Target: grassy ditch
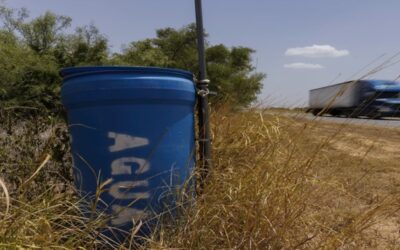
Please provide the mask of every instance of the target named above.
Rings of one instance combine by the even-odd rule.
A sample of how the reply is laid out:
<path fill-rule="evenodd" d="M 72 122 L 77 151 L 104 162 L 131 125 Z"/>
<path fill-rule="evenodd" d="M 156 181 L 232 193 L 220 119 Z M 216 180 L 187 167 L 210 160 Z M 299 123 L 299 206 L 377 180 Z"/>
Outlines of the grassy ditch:
<path fill-rule="evenodd" d="M 399 229 L 400 225 L 400 171 L 398 143 L 400 139 L 400 130 L 325 123 L 280 115 L 277 111 L 272 114 L 258 110 L 234 112 L 221 108 L 213 112 L 214 164 L 202 196 L 198 198 L 194 206 L 183 208 L 181 219 L 165 220 L 156 235 L 147 240 L 146 247 L 159 249 L 168 248 L 197 249 L 351 249 L 358 248 L 395 249 L 400 243 Z M 41 119 L 20 120 L 11 126 L 4 123 L 0 129 L 0 168 L 2 180 L 8 192 L 1 191 L 0 222 L 0 248 L 10 249 L 29 248 L 92 249 L 96 247 L 126 249 L 133 245 L 131 241 L 121 245 L 99 240 L 95 230 L 101 225 L 101 220 L 88 220 L 81 213 L 78 206 L 79 200 L 74 193 L 71 181 L 71 165 L 66 128 L 61 122 L 42 117 Z"/>

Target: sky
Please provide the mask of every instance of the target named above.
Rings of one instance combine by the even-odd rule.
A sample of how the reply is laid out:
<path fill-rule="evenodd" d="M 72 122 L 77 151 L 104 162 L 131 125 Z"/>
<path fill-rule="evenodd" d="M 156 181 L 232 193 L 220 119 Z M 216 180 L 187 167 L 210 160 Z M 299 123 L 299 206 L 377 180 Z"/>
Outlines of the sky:
<path fill-rule="evenodd" d="M 309 89 L 362 77 L 382 63 L 386 63 L 383 69 L 367 78 L 394 80 L 400 75 L 400 64 L 395 63 L 400 57 L 396 55 L 400 50 L 400 1 L 396 0 L 263 0 L 203 0 L 204 27 L 209 35 L 208 40 L 210 44 L 224 44 L 228 46 L 244 46 L 252 48 L 256 51 L 253 56 L 256 71 L 268 74 L 258 100 L 267 106 L 280 106 L 293 107 L 307 105 Z M 26 7 L 33 18 L 49 10 L 57 14 L 69 16 L 73 19 L 72 28 L 93 23 L 109 40 L 113 51 L 120 51 L 123 46 L 137 40 L 154 37 L 156 29 L 167 27 L 180 28 L 195 21 L 194 0 L 12 0 L 6 0 L 5 5 L 14 8 Z"/>

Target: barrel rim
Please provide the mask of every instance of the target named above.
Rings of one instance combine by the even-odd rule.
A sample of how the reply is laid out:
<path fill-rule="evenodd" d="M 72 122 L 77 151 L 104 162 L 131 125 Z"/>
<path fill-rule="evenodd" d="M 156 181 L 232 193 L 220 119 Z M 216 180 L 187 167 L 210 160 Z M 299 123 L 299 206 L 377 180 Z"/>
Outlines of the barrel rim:
<path fill-rule="evenodd" d="M 67 67 L 60 70 L 59 74 L 66 80 L 71 78 L 85 75 L 96 74 L 119 73 L 131 73 L 152 74 L 158 74 L 162 75 L 182 77 L 193 81 L 193 75 L 191 72 L 179 69 L 170 68 L 152 67 L 127 66 L 81 66 L 79 67 Z"/>

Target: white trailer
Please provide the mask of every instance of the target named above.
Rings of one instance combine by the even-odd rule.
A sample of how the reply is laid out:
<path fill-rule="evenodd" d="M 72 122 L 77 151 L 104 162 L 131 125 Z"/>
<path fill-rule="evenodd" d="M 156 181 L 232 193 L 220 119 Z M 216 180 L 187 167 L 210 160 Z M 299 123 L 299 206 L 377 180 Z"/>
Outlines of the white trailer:
<path fill-rule="evenodd" d="M 343 115 L 353 117 L 362 116 L 366 116 L 374 118 L 384 116 L 400 116 L 400 85 L 398 82 L 382 80 L 355 80 L 310 90 L 309 97 L 309 107 L 308 112 L 312 112 L 315 115 L 321 115 L 327 113 L 336 116 Z"/>
<path fill-rule="evenodd" d="M 313 89 L 309 91 L 309 109 L 312 113 L 316 114 L 321 113 L 331 113 L 335 116 L 335 110 L 340 109 L 352 109 L 357 107 L 361 103 L 362 99 L 361 95 L 362 81 L 350 81 L 346 82 L 337 84 L 324 87 Z"/>
<path fill-rule="evenodd" d="M 359 105 L 360 101 L 360 94 L 361 82 L 355 81 L 350 81 L 352 82 L 347 82 L 328 86 L 320 88 L 310 90 L 309 101 L 309 107 L 315 109 L 343 108 L 350 108 Z"/>

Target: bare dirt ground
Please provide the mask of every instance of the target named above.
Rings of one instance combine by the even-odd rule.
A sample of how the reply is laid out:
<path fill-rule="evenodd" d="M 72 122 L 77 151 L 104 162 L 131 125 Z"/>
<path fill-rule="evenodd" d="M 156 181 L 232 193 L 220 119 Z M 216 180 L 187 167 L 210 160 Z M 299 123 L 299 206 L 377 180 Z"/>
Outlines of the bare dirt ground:
<path fill-rule="evenodd" d="M 400 249 L 400 210 L 398 197 L 400 193 L 400 129 L 343 124 L 339 125 L 334 123 L 315 121 L 311 122 L 307 119 L 295 118 L 295 122 L 299 122 L 299 126 L 308 126 L 308 133 L 317 141 L 326 141 L 326 146 L 322 148 L 322 154 L 326 157 L 327 169 L 321 164 L 315 175 L 326 176 L 335 176 L 336 185 L 342 185 L 345 195 L 338 194 L 331 209 L 339 211 L 341 207 L 352 207 L 355 211 L 387 201 L 393 202 L 394 209 L 389 213 L 375 220 L 369 228 L 365 230 L 365 249 Z"/>

